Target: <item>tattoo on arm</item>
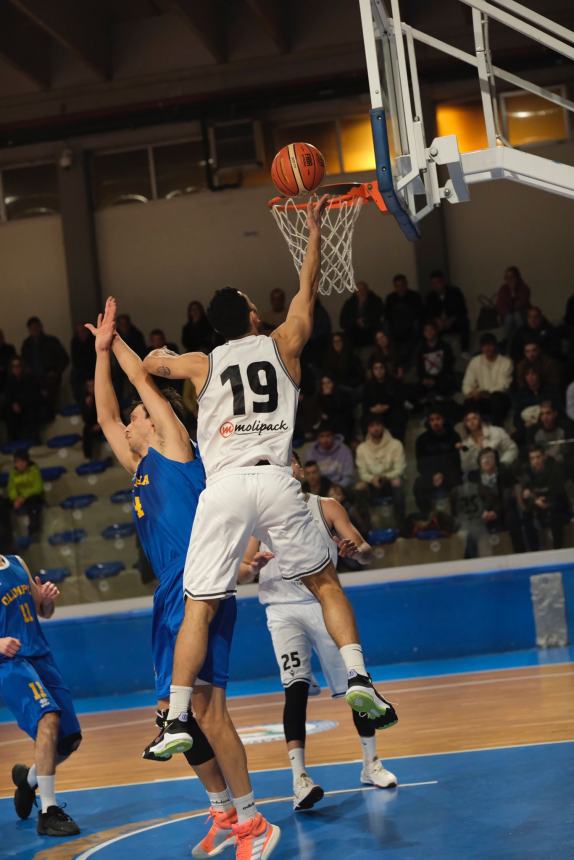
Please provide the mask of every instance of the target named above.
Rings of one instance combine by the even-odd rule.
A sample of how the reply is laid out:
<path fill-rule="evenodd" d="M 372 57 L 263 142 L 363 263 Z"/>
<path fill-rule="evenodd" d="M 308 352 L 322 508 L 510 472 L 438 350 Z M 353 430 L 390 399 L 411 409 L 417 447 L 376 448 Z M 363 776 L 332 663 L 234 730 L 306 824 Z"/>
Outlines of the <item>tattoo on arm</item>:
<path fill-rule="evenodd" d="M 157 375 L 164 377 L 169 377 L 171 376 L 171 372 L 169 367 L 165 366 L 159 366 L 156 371 Z"/>

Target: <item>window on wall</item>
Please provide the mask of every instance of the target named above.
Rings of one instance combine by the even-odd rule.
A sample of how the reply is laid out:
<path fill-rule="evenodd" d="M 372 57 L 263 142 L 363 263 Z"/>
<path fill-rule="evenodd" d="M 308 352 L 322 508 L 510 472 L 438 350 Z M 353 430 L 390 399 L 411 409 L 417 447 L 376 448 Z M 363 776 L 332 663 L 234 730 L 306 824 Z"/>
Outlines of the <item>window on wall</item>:
<path fill-rule="evenodd" d="M 453 134 L 457 136 L 460 152 L 468 152 L 487 148 L 488 144 L 486 134 L 482 105 L 481 101 L 473 101 L 459 104 L 437 104 L 436 111 L 437 136 L 444 136 Z"/>
<path fill-rule="evenodd" d="M 523 91 L 517 91 L 500 95 L 500 99 L 506 135 L 509 143 L 514 146 L 525 146 L 538 143 L 560 141 L 567 139 L 569 135 L 567 111 L 558 105 L 531 93 Z M 563 88 L 551 88 L 553 92 L 564 95 Z"/>
<path fill-rule="evenodd" d="M 136 203 L 146 203 L 153 199 L 149 153 L 147 148 L 142 149 L 94 155 L 92 170 L 94 201 L 97 208 Z"/>
<path fill-rule="evenodd" d="M 153 148 L 153 160 L 155 172 L 156 190 L 158 198 L 170 199 L 187 194 L 192 194 L 207 187 L 205 159 L 203 144 L 201 140 L 194 140 L 181 143 L 157 146 Z"/>
<path fill-rule="evenodd" d="M 6 218 L 10 220 L 56 214 L 60 212 L 58 188 L 57 168 L 53 163 L 5 169 L 2 172 L 2 182 L 4 210 Z"/>
<path fill-rule="evenodd" d="M 364 116 L 351 117 L 340 120 L 339 125 L 341 148 L 343 159 L 343 172 L 355 172 L 376 169 L 371 126 L 369 115 Z"/>

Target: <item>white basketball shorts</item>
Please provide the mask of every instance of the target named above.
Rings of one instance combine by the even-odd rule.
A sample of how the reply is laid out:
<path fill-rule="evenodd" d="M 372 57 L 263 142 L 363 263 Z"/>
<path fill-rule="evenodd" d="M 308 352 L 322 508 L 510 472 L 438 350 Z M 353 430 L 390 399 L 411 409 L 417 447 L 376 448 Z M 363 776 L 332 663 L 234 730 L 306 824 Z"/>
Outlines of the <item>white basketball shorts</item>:
<path fill-rule="evenodd" d="M 286 688 L 298 681 L 311 682 L 311 659 L 313 649 L 317 655 L 324 675 L 333 697 L 343 696 L 347 689 L 347 672 L 338 648 L 328 633 L 324 623 L 320 604 L 314 601 L 300 603 L 267 605 L 266 610 L 268 628 L 271 634 L 275 654 L 280 671 L 282 685 Z"/>
<path fill-rule="evenodd" d="M 282 577 L 287 580 L 298 579 L 321 571 L 330 563 L 329 551 L 306 503 L 299 482 L 293 478 L 289 467 L 267 466 L 245 467 L 227 471 L 208 480 L 206 488 L 201 494 L 193 526 L 185 565 L 183 581 L 185 594 L 192 599 L 221 599 L 235 595 L 239 568 L 251 536 L 255 537 L 268 546 L 277 559 Z"/>

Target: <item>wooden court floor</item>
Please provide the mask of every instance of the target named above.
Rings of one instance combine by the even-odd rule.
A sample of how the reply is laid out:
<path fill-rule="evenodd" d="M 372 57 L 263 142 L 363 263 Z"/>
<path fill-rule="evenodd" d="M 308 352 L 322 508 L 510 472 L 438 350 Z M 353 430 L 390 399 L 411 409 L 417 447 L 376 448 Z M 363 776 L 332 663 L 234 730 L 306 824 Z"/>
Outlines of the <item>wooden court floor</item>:
<path fill-rule="evenodd" d="M 376 685 L 396 704 L 400 720 L 398 725 L 378 735 L 378 753 L 383 758 L 566 740 L 574 739 L 574 662 L 554 665 L 401 680 Z M 141 760 L 141 751 L 154 736 L 153 709 L 139 708 L 80 716 L 84 738 L 81 749 L 58 770 L 57 788 L 61 790 L 142 782 L 189 775 L 190 769 L 182 755 L 167 763 L 154 763 Z M 307 764 L 350 761 L 360 758 L 360 749 L 348 706 L 341 700 L 334 701 L 325 692 L 309 701 L 308 720 L 335 720 L 337 728 L 307 738 Z M 283 701 L 282 693 L 231 699 L 230 710 L 238 728 L 281 722 Z M 0 728 L 0 796 L 12 795 L 13 788 L 10 778 L 12 765 L 18 761 L 30 763 L 33 757 L 33 743 L 13 724 L 2 724 Z M 288 764 L 284 742 L 278 741 L 247 746 L 250 769 L 255 770 L 284 767 Z M 400 765 L 397 761 L 392 768 L 400 778 Z"/>

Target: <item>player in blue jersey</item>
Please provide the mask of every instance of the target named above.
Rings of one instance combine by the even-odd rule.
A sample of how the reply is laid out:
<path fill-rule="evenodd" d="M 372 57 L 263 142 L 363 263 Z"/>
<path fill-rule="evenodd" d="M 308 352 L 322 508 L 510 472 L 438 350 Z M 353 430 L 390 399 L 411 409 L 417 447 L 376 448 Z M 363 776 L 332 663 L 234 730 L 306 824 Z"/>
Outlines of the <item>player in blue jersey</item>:
<path fill-rule="evenodd" d="M 133 513 L 139 539 L 159 581 L 154 597 L 152 636 L 159 727 L 163 729 L 168 707 L 175 640 L 184 615 L 183 572 L 190 535 L 200 494 L 205 487 L 205 471 L 182 422 L 181 400 L 174 390 L 157 388 L 153 380 L 143 368 L 141 359 L 128 347 L 115 330 L 116 302 L 110 297 L 96 327 L 87 325 L 94 336 L 96 353 L 95 392 L 98 421 L 117 458 L 133 477 Z M 239 822 L 234 804 L 252 789 L 235 776 L 238 758 L 245 759 L 245 753 L 227 711 L 225 692 L 228 679 L 229 653 L 236 616 L 235 598 L 222 602 L 210 630 L 207 657 L 198 677 L 194 700 L 194 712 L 200 727 L 189 713 L 184 716 L 194 744 L 189 748 L 187 731 L 181 744 L 175 743 L 163 758 L 170 758 L 173 752 L 183 751 L 206 789 L 209 797 L 213 822 L 208 834 L 193 850 L 193 857 L 211 857 L 235 841 L 233 828 Z M 131 405 L 129 423 L 124 424 L 112 384 L 110 358 L 112 352 L 141 399 Z M 146 749 L 144 757 L 158 759 Z M 246 761 L 241 775 L 247 777 Z"/>
<path fill-rule="evenodd" d="M 18 556 L 0 556 L 0 696 L 13 714 L 20 728 L 35 740 L 35 758 L 32 767 L 17 763 L 12 769 L 12 778 L 16 787 L 14 802 L 17 815 L 23 819 L 28 818 L 34 804 L 37 787 L 41 803 L 37 826 L 38 834 L 48 836 L 70 836 L 80 833 L 77 825 L 58 804 L 55 793 L 55 770 L 81 743 L 81 733 L 70 693 L 53 658 L 38 619 L 51 617 L 59 590 L 51 583 L 42 584 L 40 579 L 33 580 L 26 565 Z"/>

